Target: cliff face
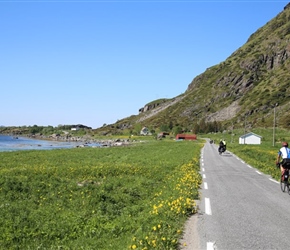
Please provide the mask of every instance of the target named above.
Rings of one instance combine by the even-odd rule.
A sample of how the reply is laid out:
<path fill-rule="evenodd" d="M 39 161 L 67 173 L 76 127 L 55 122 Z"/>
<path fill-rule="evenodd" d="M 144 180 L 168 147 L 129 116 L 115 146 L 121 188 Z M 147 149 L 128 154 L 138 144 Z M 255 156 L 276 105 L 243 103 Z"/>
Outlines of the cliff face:
<path fill-rule="evenodd" d="M 139 109 L 139 113 L 147 112 L 148 111 L 156 108 L 166 102 L 165 100 L 161 100 L 150 104 L 147 104 L 143 107 Z"/>

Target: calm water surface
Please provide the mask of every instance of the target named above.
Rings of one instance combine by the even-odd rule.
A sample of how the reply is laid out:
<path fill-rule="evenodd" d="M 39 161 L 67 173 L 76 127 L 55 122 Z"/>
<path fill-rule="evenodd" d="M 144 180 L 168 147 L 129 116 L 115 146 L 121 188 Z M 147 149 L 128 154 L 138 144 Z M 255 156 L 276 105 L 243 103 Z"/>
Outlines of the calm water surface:
<path fill-rule="evenodd" d="M 28 150 L 44 150 L 62 148 L 73 148 L 81 144 L 83 143 L 71 142 L 62 142 L 52 141 L 40 140 L 32 139 L 24 137 L 17 137 L 5 135 L 0 135 L 0 151 L 7 151 Z"/>

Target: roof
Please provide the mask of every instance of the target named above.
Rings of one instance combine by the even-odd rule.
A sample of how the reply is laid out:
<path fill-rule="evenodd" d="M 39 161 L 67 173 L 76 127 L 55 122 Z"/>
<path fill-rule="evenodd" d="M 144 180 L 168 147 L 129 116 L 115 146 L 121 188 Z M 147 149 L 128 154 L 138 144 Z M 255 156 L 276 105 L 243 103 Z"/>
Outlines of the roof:
<path fill-rule="evenodd" d="M 263 137 L 252 132 L 249 133 L 245 134 L 239 137 L 241 138 L 245 138 L 253 135 L 254 136 L 261 138 Z"/>
<path fill-rule="evenodd" d="M 198 137 L 194 134 L 177 134 L 176 137 L 176 139 L 182 139 L 180 138 L 187 139 L 194 139 L 194 140 Z"/>

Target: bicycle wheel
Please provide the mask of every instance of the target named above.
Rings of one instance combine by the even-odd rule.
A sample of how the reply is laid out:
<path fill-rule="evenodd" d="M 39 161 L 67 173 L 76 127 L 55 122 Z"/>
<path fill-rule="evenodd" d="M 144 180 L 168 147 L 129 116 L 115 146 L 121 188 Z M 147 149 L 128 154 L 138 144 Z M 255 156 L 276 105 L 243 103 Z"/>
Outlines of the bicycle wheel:
<path fill-rule="evenodd" d="M 281 175 L 280 182 L 281 191 L 284 192 L 285 192 L 286 188 L 288 189 L 288 194 L 289 192 L 289 187 L 288 184 L 287 186 L 288 182 L 286 182 L 283 180 L 281 179 L 283 179 L 283 175 Z"/>

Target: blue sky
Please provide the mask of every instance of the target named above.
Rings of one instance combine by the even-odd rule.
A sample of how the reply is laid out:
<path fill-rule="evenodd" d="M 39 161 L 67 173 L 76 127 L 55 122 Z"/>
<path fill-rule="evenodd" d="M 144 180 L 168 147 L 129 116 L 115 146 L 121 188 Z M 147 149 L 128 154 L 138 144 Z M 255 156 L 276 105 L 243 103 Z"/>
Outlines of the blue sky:
<path fill-rule="evenodd" d="M 131 115 L 137 115 L 139 109 L 147 103 L 160 98 L 171 98 L 185 92 L 191 81 L 208 68 L 223 61 L 246 42 L 249 36 L 281 12 L 289 1 L 193 1 L 57 1 L 24 1 L 6 1 L 0 0 L 0 78 L 1 96 L 0 125 L 9 126 L 49 126 L 57 126 L 61 124 L 81 124 L 95 128 L 112 123 Z"/>

